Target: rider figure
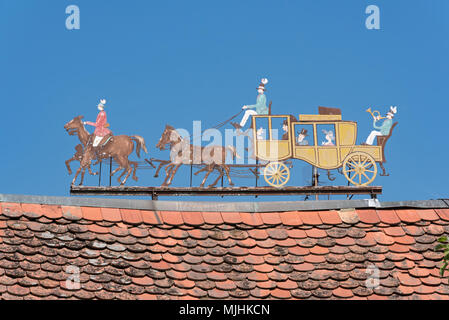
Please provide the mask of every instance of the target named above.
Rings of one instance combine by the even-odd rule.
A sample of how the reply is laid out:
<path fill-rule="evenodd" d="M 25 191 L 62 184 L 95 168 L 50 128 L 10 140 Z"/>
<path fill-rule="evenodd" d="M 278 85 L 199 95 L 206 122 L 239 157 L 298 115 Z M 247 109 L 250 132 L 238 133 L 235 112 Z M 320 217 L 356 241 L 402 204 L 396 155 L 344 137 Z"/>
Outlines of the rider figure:
<path fill-rule="evenodd" d="M 106 99 L 101 99 L 100 102 L 97 107 L 100 112 L 99 112 L 95 123 L 88 121 L 84 122 L 85 125 L 90 125 L 95 127 L 94 135 L 95 137 L 92 145 L 95 149 L 100 143 L 100 142 L 104 143 L 104 141 L 106 141 L 112 136 L 112 132 L 106 127 L 109 127 L 109 123 L 108 125 L 107 120 L 106 112 L 104 111 L 104 107 L 106 103 Z"/>

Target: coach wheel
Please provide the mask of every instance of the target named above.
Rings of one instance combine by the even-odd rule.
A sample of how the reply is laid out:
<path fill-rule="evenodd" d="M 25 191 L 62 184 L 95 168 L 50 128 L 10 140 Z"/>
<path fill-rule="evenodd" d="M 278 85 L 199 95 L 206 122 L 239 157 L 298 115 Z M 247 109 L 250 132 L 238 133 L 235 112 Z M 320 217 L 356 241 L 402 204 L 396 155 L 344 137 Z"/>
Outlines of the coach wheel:
<path fill-rule="evenodd" d="M 372 156 L 366 153 L 362 152 L 355 152 L 348 155 L 345 159 L 343 163 L 342 169 L 345 176 L 348 181 L 354 185 L 359 186 L 364 186 L 369 184 L 374 181 L 377 174 L 377 166 L 375 161 Z"/>
<path fill-rule="evenodd" d="M 264 169 L 264 178 L 267 183 L 271 186 L 278 188 L 284 186 L 288 181 L 290 177 L 290 171 L 288 167 L 284 164 L 281 162 L 272 162 L 268 164 L 267 164 L 265 168 Z"/>

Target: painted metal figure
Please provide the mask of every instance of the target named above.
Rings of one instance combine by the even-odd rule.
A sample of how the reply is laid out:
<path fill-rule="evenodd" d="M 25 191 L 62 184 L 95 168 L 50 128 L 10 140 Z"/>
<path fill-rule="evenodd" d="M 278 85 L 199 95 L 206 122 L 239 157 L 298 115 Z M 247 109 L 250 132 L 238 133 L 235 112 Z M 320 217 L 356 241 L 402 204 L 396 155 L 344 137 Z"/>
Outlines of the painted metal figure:
<path fill-rule="evenodd" d="M 264 93 L 266 89 L 265 90 L 265 86 L 268 82 L 267 78 L 263 78 L 258 88 L 257 87 L 258 94 L 256 104 L 252 105 L 244 105 L 241 109 L 246 110 L 240 124 L 233 122 L 231 122 L 235 129 L 239 130 L 243 128 L 250 116 L 257 115 L 264 115 L 268 114 L 268 108 L 266 102 L 267 102 L 266 97 Z"/>
<path fill-rule="evenodd" d="M 384 119 L 378 114 L 376 117 L 373 112 L 372 114 L 370 108 L 366 111 L 371 113 L 373 117 L 373 128 L 378 130 L 373 130 L 367 138 L 365 144 L 368 145 L 373 145 L 374 141 L 374 139 L 378 136 L 388 136 L 393 125 L 393 120 L 394 116 L 397 112 L 397 107 L 395 106 L 391 106 L 389 111 L 386 116 L 386 118 L 383 122 L 379 127 L 376 123 L 381 119 Z"/>

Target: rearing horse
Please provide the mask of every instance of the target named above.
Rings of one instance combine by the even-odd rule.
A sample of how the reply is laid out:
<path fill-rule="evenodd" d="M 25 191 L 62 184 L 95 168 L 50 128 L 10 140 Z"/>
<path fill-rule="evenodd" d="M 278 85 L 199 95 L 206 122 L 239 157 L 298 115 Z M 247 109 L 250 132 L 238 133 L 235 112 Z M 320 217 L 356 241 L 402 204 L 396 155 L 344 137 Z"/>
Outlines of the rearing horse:
<path fill-rule="evenodd" d="M 82 143 L 85 142 L 85 147 L 83 156 L 81 160 L 81 165 L 77 171 L 71 184 L 74 184 L 78 175 L 82 171 L 82 178 L 80 184 L 81 185 L 83 181 L 84 173 L 86 168 L 89 168 L 91 161 L 96 158 L 100 159 L 112 157 L 119 166 L 111 174 L 112 177 L 118 170 L 124 169 L 122 173 L 117 179 L 120 185 L 124 185 L 133 170 L 133 174 L 132 178 L 137 181 L 136 171 L 138 163 L 133 161 L 129 161 L 128 157 L 134 150 L 134 141 L 136 144 L 136 153 L 139 158 L 140 156 L 140 150 L 143 149 L 145 153 L 148 153 L 143 137 L 136 135 L 131 136 L 123 135 L 114 136 L 103 146 L 99 146 L 98 156 L 96 155 L 92 144 L 88 143 L 90 135 L 81 120 L 84 116 L 78 116 L 67 123 L 64 127 L 69 133 L 69 134 L 75 130 L 77 131 L 79 138 Z M 125 173 L 127 174 L 122 182 L 121 179 Z M 131 164 L 135 169 L 131 168 Z"/>
<path fill-rule="evenodd" d="M 156 147 L 164 151 L 167 144 L 170 146 L 170 161 L 165 168 L 166 176 L 162 186 L 169 186 L 172 182 L 174 176 L 179 168 L 183 164 L 204 164 L 207 166 L 196 173 L 207 170 L 207 172 L 200 186 L 203 187 L 209 175 L 214 169 L 218 170 L 220 173 L 219 177 L 208 187 L 214 187 L 225 172 L 230 186 L 234 185 L 229 175 L 230 169 L 225 163 L 226 156 L 229 149 L 234 157 L 240 158 L 233 146 L 229 146 L 225 147 L 221 146 L 208 146 L 204 147 L 200 146 L 196 146 L 189 144 L 187 140 L 183 139 L 177 131 L 171 125 L 167 125 Z M 161 163 L 158 170 L 166 163 Z"/>

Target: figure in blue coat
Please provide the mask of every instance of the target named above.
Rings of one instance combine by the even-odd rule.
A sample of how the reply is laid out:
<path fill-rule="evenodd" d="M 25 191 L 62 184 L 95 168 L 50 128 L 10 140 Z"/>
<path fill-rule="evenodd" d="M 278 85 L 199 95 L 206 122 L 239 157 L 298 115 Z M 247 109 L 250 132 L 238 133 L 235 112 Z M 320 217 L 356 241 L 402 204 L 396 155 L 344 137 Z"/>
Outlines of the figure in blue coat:
<path fill-rule="evenodd" d="M 245 125 L 250 116 L 257 115 L 264 115 L 268 114 L 268 108 L 266 104 L 266 97 L 264 93 L 265 89 L 265 85 L 269 82 L 266 78 L 263 78 L 258 88 L 257 89 L 259 93 L 257 97 L 256 104 L 252 105 L 243 105 L 242 109 L 246 110 L 240 124 L 233 122 L 230 123 L 238 130 L 242 129 Z"/>
<path fill-rule="evenodd" d="M 374 129 L 378 129 L 379 131 L 375 130 L 371 131 L 370 135 L 367 138 L 365 143 L 362 143 L 362 145 L 373 145 L 374 141 L 374 139 L 378 136 L 385 136 L 389 135 L 391 128 L 393 124 L 393 118 L 394 116 L 397 112 L 397 107 L 395 106 L 391 106 L 389 111 L 387 114 L 386 118 L 383 122 L 381 126 L 376 125 L 376 122 L 380 120 L 380 117 L 378 117 L 374 118 L 373 125 Z"/>

